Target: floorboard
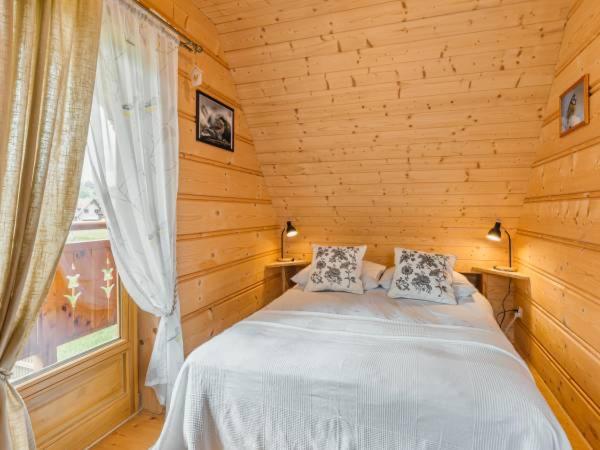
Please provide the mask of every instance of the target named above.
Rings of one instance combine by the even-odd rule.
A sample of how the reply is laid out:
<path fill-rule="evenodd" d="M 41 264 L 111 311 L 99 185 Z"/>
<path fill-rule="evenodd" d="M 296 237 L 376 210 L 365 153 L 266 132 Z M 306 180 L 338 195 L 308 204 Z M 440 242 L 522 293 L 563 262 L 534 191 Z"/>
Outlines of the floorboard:
<path fill-rule="evenodd" d="M 117 449 L 136 450 L 147 450 L 150 446 L 154 444 L 160 433 L 164 420 L 163 416 L 142 411 L 105 438 L 92 447 L 91 450 L 113 450 Z"/>

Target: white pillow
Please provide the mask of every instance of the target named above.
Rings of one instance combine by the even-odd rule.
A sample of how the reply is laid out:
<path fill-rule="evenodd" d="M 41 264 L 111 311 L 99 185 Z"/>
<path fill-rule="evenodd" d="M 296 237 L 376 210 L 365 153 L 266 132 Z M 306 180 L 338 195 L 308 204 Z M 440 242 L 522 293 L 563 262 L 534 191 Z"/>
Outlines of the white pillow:
<path fill-rule="evenodd" d="M 395 266 L 391 266 L 386 269 L 383 274 L 380 278 L 379 282 L 379 286 L 387 290 L 390 288 L 393 277 L 395 270 Z"/>
<path fill-rule="evenodd" d="M 400 248 L 395 248 L 395 259 L 396 267 L 391 285 L 387 295 L 392 298 L 404 298 L 422 300 L 445 304 L 457 304 L 452 285 L 452 273 L 456 258 L 450 255 L 435 254 Z"/>
<path fill-rule="evenodd" d="M 367 246 L 324 246 L 313 244 L 313 259 L 311 265 L 311 269 L 305 289 L 307 291 L 339 291 L 360 294 L 364 293 L 363 283 L 360 277 L 362 272 L 363 259 Z"/>
<path fill-rule="evenodd" d="M 386 266 L 369 261 L 364 260 L 362 268 L 361 278 L 365 290 L 371 290 L 379 287 L 379 280 L 382 275 L 386 269 Z"/>
<path fill-rule="evenodd" d="M 311 265 L 310 264 L 304 268 L 296 273 L 292 278 L 291 276 L 291 281 L 298 285 L 300 285 L 303 289 L 304 287 L 308 281 L 308 277 L 310 273 L 311 269 Z"/>
<path fill-rule="evenodd" d="M 365 290 L 371 290 L 379 287 L 379 280 L 386 269 L 386 266 L 369 261 L 363 260 L 361 279 Z M 294 275 L 291 279 L 294 283 L 304 288 L 308 281 L 308 278 L 311 271 L 311 265 L 304 268 Z"/>
<path fill-rule="evenodd" d="M 452 286 L 454 291 L 455 296 L 458 300 L 472 295 L 478 291 L 469 281 L 463 274 L 453 271 L 453 282 Z"/>

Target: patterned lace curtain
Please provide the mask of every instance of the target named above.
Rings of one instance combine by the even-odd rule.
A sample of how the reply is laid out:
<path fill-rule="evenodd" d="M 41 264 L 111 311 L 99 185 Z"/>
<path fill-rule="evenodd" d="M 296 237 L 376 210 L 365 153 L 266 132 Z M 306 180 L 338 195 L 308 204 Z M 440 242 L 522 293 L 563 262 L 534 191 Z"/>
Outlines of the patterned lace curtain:
<path fill-rule="evenodd" d="M 104 0 L 98 65 L 88 143 L 93 175 L 105 215 L 116 266 L 125 288 L 140 308 L 161 318 L 146 378 L 146 385 L 153 387 L 161 404 L 168 405 L 172 387 L 184 359 L 181 332 L 179 304 L 176 289 L 176 199 L 178 183 L 178 116 L 177 105 L 178 41 L 169 30 L 138 7 L 126 0 Z"/>

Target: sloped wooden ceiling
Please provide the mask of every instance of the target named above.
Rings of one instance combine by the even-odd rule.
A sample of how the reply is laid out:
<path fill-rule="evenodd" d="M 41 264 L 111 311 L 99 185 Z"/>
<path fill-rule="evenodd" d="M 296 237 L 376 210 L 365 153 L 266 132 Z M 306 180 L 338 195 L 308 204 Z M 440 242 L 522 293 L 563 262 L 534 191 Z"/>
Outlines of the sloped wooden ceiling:
<path fill-rule="evenodd" d="M 540 132 L 543 113 L 571 0 L 193 0 L 219 30 L 224 58 L 231 68 L 238 95 L 251 130 L 266 181 L 280 220 L 293 220 L 301 235 L 289 243 L 290 252 L 297 256 L 309 256 L 312 242 L 369 244 L 368 259 L 391 262 L 393 247 L 399 245 L 452 253 L 459 257 L 461 270 L 478 263 L 504 262 L 506 245 L 486 241 L 485 234 L 497 217 L 512 229 L 516 228 Z"/>

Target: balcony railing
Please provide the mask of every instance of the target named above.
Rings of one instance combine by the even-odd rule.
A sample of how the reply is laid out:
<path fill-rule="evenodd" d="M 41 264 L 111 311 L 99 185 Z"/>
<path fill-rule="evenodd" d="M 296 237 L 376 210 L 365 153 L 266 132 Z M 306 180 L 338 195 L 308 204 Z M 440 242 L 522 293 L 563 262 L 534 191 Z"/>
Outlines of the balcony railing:
<path fill-rule="evenodd" d="M 64 249 L 49 292 L 43 304 L 41 312 L 16 365 L 14 378 L 19 378 L 95 347 L 118 337 L 118 285 L 115 266 L 109 242 L 106 236 L 106 226 L 104 222 L 76 222 L 72 225 L 69 240 Z"/>

